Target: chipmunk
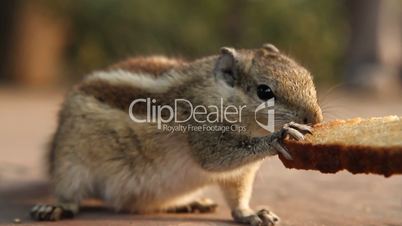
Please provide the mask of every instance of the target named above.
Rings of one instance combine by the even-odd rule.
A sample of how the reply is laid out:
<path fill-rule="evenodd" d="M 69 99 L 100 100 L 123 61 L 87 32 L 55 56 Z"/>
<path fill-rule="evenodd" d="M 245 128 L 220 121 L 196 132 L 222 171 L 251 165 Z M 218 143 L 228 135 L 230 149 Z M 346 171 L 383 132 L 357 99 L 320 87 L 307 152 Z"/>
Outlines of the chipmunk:
<path fill-rule="evenodd" d="M 238 49 L 222 47 L 219 54 L 189 62 L 161 57 L 135 58 L 89 75 L 69 92 L 59 114 L 58 127 L 51 144 L 49 155 L 49 161 L 51 181 L 57 202 L 53 204 L 38 204 L 31 209 L 31 218 L 38 220 L 56 220 L 75 216 L 79 211 L 79 202 L 86 198 L 100 198 L 115 209 L 141 213 L 160 211 L 173 212 L 206 212 L 215 210 L 216 205 L 212 200 L 199 198 L 198 193 L 207 185 L 218 184 L 222 190 L 235 221 L 252 225 L 273 225 L 279 223 L 279 218 L 269 210 L 263 209 L 254 211 L 249 206 L 254 177 L 264 158 L 280 153 L 290 158 L 281 143 L 282 139 L 287 136 L 303 140 L 303 134 L 312 130 L 308 125 L 323 121 L 322 112 L 317 102 L 316 91 L 310 73 L 271 44 L 266 44 L 257 49 Z M 268 110 L 256 113 L 258 106 L 274 98 L 274 131 L 269 131 L 259 126 L 257 121 L 263 118 L 267 119 Z M 187 130 L 175 131 L 165 131 L 164 127 L 180 125 Z M 224 112 L 214 113 L 222 108 Z"/>

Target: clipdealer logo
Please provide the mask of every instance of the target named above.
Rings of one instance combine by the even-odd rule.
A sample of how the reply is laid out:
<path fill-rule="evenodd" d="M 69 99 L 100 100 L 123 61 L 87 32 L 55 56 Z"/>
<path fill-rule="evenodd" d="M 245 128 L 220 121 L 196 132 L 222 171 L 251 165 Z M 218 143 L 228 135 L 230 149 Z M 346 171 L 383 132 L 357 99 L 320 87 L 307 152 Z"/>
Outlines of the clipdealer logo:
<path fill-rule="evenodd" d="M 255 111 L 255 120 L 259 126 L 268 131 L 272 133 L 274 132 L 275 113 L 274 107 L 275 103 L 275 102 L 274 98 L 272 98 L 265 102 L 264 102 L 257 107 Z M 257 113 L 265 109 L 267 109 L 267 120 L 266 124 L 259 122 L 258 120 Z"/>
<path fill-rule="evenodd" d="M 201 124 L 199 126 L 187 125 L 187 127 L 192 126 L 198 131 L 202 130 L 213 131 L 219 130 L 246 131 L 245 126 L 236 126 L 241 123 L 243 110 L 248 106 L 244 105 L 224 105 L 223 98 L 220 99 L 219 105 L 210 105 L 206 106 L 202 105 L 198 105 L 194 106 L 188 99 L 175 99 L 173 106 L 169 105 L 158 105 L 156 99 L 146 98 L 142 98 L 132 101 L 129 107 L 129 116 L 131 120 L 137 123 L 156 123 L 158 129 L 163 129 L 171 131 L 175 130 L 179 130 L 181 131 L 190 129 L 183 126 L 184 123 L 190 121 Z M 273 132 L 274 130 L 274 98 L 271 99 L 259 105 L 255 110 L 255 121 L 260 127 L 268 131 Z M 146 105 L 146 115 L 141 117 L 134 114 L 135 105 L 141 103 Z M 268 120 L 266 124 L 258 121 L 257 114 L 261 116 L 260 112 L 268 108 L 267 115 Z M 183 118 L 183 116 L 179 117 L 177 113 L 179 105 L 187 107 L 189 115 Z M 219 127 L 218 124 L 225 122 L 232 125 L 227 128 L 208 128 L 211 127 Z M 172 122 L 177 126 L 171 125 L 167 125 Z M 207 123 L 210 127 L 205 127 Z"/>

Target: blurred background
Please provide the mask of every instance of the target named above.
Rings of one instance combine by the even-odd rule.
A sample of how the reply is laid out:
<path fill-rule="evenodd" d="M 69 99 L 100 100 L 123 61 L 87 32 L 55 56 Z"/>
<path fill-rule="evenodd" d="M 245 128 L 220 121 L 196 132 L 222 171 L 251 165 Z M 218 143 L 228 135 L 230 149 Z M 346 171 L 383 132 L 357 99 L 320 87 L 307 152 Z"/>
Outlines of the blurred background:
<path fill-rule="evenodd" d="M 56 126 L 58 110 L 67 89 L 86 74 L 128 57 L 159 54 L 191 60 L 196 58 L 218 53 L 220 47 L 256 48 L 267 42 L 273 43 L 283 52 L 293 57 L 312 72 L 319 91 L 319 98 L 326 119 L 394 115 L 402 115 L 402 1 L 398 0 L 173 0 L 166 1 L 156 0 L 13 0 L 0 2 L 0 225 L 9 223 L 16 217 L 28 220 L 26 214 L 33 203 L 49 200 L 47 181 L 43 159 L 46 145 Z M 402 225 L 402 181 L 400 177 L 384 178 L 372 175 L 353 175 L 343 172 L 333 175 L 324 175 L 317 172 L 288 170 L 284 168 L 277 158 L 271 158 L 257 177 L 253 206 L 270 204 L 284 221 L 284 225 L 298 225 L 303 222 L 307 225 Z M 95 212 L 80 219 L 114 219 L 123 217 L 104 211 L 101 217 Z M 219 214 L 202 218 L 229 219 L 230 214 L 228 208 L 222 208 Z M 152 217 L 144 217 L 141 222 L 154 221 Z M 220 204 L 224 205 L 220 196 L 214 195 Z M 176 225 L 179 221 L 175 220 L 169 225 Z M 162 219 L 157 225 L 167 221 Z M 266 181 L 275 181 L 274 185 Z"/>
<path fill-rule="evenodd" d="M 44 88 L 69 85 L 87 73 L 128 57 L 140 55 L 162 54 L 174 57 L 178 56 L 191 59 L 217 53 L 220 46 L 232 46 L 240 48 L 255 48 L 266 42 L 273 43 L 284 52 L 294 57 L 302 64 L 312 71 L 318 86 L 331 87 L 335 85 L 350 86 L 357 88 L 369 88 L 371 93 L 388 91 L 391 85 L 395 89 L 401 88 L 402 75 L 402 2 L 397 0 L 344 0 L 336 1 L 320 0 L 316 1 L 306 0 L 283 1 L 279 0 L 243 0 L 223 1 L 205 0 L 201 1 L 189 0 L 174 0 L 168 1 L 146 0 L 131 1 L 121 0 L 82 0 L 78 1 L 40 0 L 32 1 L 17 0 L 0 2 L 1 27 L 0 70 L 1 84 Z"/>

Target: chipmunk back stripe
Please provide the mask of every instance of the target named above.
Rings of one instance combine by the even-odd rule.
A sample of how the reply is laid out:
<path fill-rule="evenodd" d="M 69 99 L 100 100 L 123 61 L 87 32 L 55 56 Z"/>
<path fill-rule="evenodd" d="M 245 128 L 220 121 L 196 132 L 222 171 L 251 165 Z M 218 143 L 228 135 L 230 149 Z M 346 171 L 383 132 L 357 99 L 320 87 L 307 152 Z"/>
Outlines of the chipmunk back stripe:
<path fill-rule="evenodd" d="M 84 83 L 77 87 L 77 89 L 87 95 L 92 96 L 99 101 L 108 105 L 111 107 L 117 108 L 121 110 L 127 111 L 131 102 L 137 98 L 144 98 L 145 91 L 140 88 L 135 87 L 125 84 L 113 84 L 106 80 L 99 79 L 86 83 Z M 139 102 L 138 106 L 142 104 Z"/>
<path fill-rule="evenodd" d="M 96 83 L 100 81 L 103 83 L 107 83 L 113 86 L 121 86 L 119 85 L 129 86 L 135 88 L 139 88 L 144 91 L 147 91 L 153 93 L 162 93 L 167 91 L 171 87 L 177 83 L 179 79 L 174 76 L 168 75 L 155 78 L 152 75 L 143 73 L 139 74 L 134 73 L 119 69 L 114 71 L 102 71 L 96 72 L 89 76 L 84 80 L 84 84 Z"/>
<path fill-rule="evenodd" d="M 153 77 L 157 77 L 161 75 L 169 70 L 174 68 L 185 64 L 185 61 L 175 58 L 169 58 L 162 56 L 152 56 L 150 57 L 143 57 L 131 58 L 122 62 L 112 65 L 107 69 L 114 70 L 119 69 L 136 73 L 147 73 L 153 76 Z"/>
<path fill-rule="evenodd" d="M 128 112 L 128 109 L 132 101 L 142 98 L 152 98 L 160 100 L 169 92 L 172 96 L 176 94 L 178 85 L 181 83 L 185 86 L 190 77 L 184 78 L 179 73 L 172 73 L 160 76 L 161 77 L 156 78 L 151 75 L 141 74 L 136 74 L 128 71 L 118 70 L 110 72 L 96 72 L 85 79 L 81 84 L 76 87 L 78 91 L 82 92 L 86 95 L 92 96 L 101 102 L 115 108 Z M 142 114 L 146 112 L 146 103 L 137 103 L 133 113 Z"/>

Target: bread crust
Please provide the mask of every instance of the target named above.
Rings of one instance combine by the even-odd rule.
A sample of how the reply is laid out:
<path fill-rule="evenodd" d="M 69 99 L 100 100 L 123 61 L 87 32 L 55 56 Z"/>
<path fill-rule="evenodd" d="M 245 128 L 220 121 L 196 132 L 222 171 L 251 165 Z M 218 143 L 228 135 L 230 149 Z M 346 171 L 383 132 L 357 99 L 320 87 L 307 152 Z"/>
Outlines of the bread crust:
<path fill-rule="evenodd" d="M 379 146 L 359 144 L 345 144 L 340 142 L 326 143 L 320 143 L 316 141 L 320 138 L 313 135 L 309 135 L 305 141 L 298 142 L 298 141 L 287 139 L 283 142 L 294 160 L 288 160 L 281 155 L 279 157 L 285 166 L 289 168 L 311 170 L 317 170 L 323 173 L 335 173 L 344 169 L 354 174 L 365 173 L 379 174 L 388 177 L 394 174 L 402 174 L 402 145 L 383 145 Z M 359 119 L 341 120 L 337 120 L 327 123 L 314 126 L 315 131 L 319 133 L 323 130 L 337 130 L 340 125 L 350 124 L 352 129 L 363 130 L 357 126 L 362 122 L 371 123 L 369 118 L 365 120 L 358 118 Z M 402 128 L 402 121 L 400 117 L 392 116 L 394 120 L 388 117 L 380 118 L 385 122 L 396 122 L 401 126 L 397 128 Z M 384 123 L 384 126 L 389 127 L 390 124 Z M 378 117 L 374 120 L 381 120 Z"/>

